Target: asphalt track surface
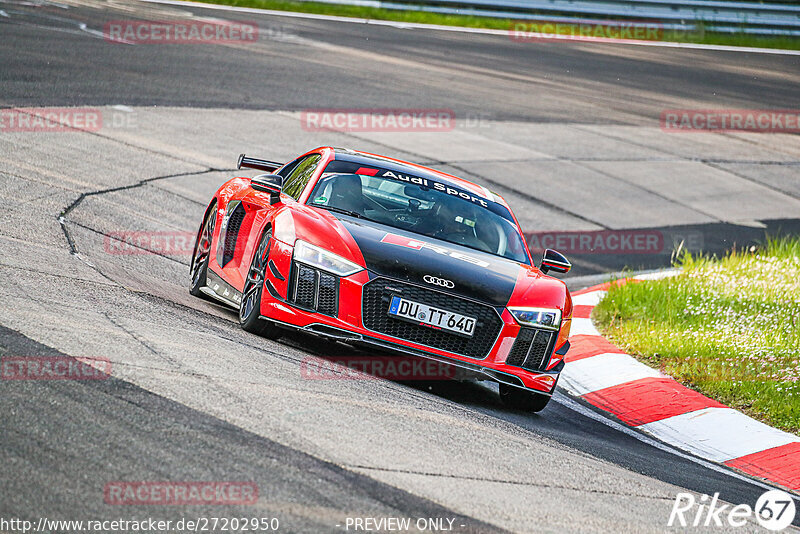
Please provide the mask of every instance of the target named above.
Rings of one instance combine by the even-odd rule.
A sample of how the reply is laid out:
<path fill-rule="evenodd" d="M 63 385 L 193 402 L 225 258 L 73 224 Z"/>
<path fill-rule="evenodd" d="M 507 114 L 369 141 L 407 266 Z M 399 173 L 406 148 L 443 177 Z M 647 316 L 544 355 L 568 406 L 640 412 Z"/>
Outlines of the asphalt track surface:
<path fill-rule="evenodd" d="M 343 144 L 393 154 L 462 174 L 502 190 L 527 228 L 559 231 L 652 228 L 680 233 L 693 229 L 708 249 L 759 239 L 765 229 L 797 232 L 799 146 L 794 136 L 715 136 L 673 141 L 658 153 L 644 142 L 664 108 L 798 108 L 799 57 L 574 43 L 515 43 L 504 37 L 412 30 L 328 21 L 237 14 L 130 2 L 45 4 L 0 3 L 0 104 L 4 106 L 103 106 L 104 116 L 136 116 L 136 125 L 92 133 L 0 133 L 2 190 L 2 291 L 0 355 L 105 356 L 113 361 L 113 379 L 87 382 L 1 382 L 0 517 L 75 519 L 216 516 L 280 517 L 285 532 L 339 532 L 346 517 L 449 517 L 465 532 L 664 531 L 676 492 L 719 493 L 726 502 L 754 504 L 763 487 L 654 446 L 616 428 L 586 407 L 561 395 L 539 416 L 503 409 L 492 387 L 482 384 L 412 384 L 387 381 L 304 381 L 298 368 L 305 357 L 351 354 L 352 349 L 295 334 L 270 342 L 239 331 L 234 314 L 186 295 L 187 254 L 111 254 L 104 233 L 121 230 L 194 232 L 210 193 L 228 177 L 239 150 L 279 160 L 320 144 Z M 465 123 L 476 118 L 488 125 L 477 133 L 465 127 L 438 143 L 395 136 L 320 135 L 297 128 L 296 111 L 312 108 L 450 108 Z M 258 45 L 130 46 L 111 44 L 85 29 L 101 31 L 106 21 L 129 18 L 163 20 L 195 15 L 257 21 L 263 33 Z M 116 507 L 103 504 L 102 487 L 113 480 L 253 480 L 261 488 L 256 507 Z M 687 200 L 664 184 L 660 197 L 632 181 L 623 200 L 615 181 L 626 168 L 662 169 L 652 179 L 674 176 L 680 165 L 730 173 L 732 205 L 706 189 Z M 553 168 L 550 183 L 578 164 L 605 173 L 592 198 L 563 202 L 496 170 Z M 593 256 L 576 265 L 580 275 L 667 263 L 669 256 L 643 258 L 623 255 Z M 553 158 L 517 155 L 527 136 Z M 465 147 L 460 157 L 435 157 L 470 139 L 481 146 Z M 634 207 L 629 218 L 620 218 L 620 204 Z M 589 145 L 611 156 L 595 157 Z"/>

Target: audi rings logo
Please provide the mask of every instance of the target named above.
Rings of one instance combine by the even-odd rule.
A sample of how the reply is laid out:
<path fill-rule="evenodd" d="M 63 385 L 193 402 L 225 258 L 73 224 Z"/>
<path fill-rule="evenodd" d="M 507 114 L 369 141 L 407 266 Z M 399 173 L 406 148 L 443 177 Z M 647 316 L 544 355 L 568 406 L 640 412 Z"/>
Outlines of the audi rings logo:
<path fill-rule="evenodd" d="M 454 288 L 454 283 L 451 281 L 446 279 L 435 277 L 431 275 L 424 275 L 423 280 L 427 283 L 451 289 Z"/>

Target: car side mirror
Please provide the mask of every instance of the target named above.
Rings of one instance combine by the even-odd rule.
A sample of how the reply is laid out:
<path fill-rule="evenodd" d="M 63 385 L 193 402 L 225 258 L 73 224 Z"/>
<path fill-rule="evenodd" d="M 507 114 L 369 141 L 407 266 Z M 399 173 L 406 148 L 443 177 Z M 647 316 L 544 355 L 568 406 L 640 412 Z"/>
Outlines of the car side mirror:
<path fill-rule="evenodd" d="M 540 269 L 543 273 L 547 274 L 551 270 L 558 273 L 567 273 L 571 268 L 571 264 L 563 254 L 551 249 L 546 249 L 543 254 Z"/>
<path fill-rule="evenodd" d="M 251 186 L 254 190 L 264 192 L 270 193 L 270 204 L 275 204 L 280 202 L 280 194 L 282 189 L 283 177 L 276 174 L 264 174 L 256 176 L 251 179 Z"/>

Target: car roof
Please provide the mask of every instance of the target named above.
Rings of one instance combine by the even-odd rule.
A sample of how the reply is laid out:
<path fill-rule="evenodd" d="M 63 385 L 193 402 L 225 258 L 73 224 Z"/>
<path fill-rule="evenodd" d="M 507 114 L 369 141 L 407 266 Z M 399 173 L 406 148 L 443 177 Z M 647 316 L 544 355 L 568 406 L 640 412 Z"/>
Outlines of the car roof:
<path fill-rule="evenodd" d="M 344 148 L 327 147 L 333 150 L 335 160 L 349 161 L 370 166 L 379 165 L 385 169 L 413 175 L 437 181 L 463 189 L 508 208 L 506 201 L 499 195 L 482 186 L 455 176 L 420 165 L 384 156 L 361 151 Z"/>

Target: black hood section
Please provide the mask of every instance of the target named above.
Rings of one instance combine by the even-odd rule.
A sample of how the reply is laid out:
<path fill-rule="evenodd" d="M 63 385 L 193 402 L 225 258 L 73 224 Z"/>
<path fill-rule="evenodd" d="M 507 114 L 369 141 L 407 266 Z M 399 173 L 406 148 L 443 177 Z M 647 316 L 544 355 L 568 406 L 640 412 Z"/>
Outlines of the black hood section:
<path fill-rule="evenodd" d="M 521 266 L 516 262 L 468 248 L 371 222 L 335 214 L 354 239 L 364 257 L 367 269 L 375 274 L 412 283 L 480 301 L 495 306 L 506 306 L 514 289 Z M 451 281 L 454 287 L 449 288 L 427 282 L 423 279 L 427 275 Z M 414 247 L 404 246 L 393 242 L 407 243 L 411 240 L 420 243 Z M 474 261 L 465 260 L 462 256 L 467 256 Z M 485 263 L 480 266 L 472 261 Z"/>

